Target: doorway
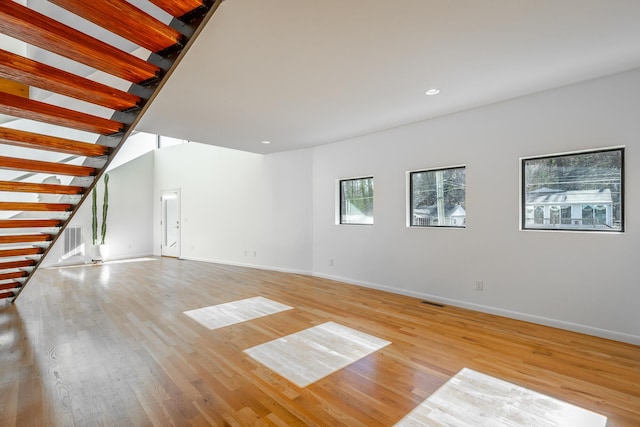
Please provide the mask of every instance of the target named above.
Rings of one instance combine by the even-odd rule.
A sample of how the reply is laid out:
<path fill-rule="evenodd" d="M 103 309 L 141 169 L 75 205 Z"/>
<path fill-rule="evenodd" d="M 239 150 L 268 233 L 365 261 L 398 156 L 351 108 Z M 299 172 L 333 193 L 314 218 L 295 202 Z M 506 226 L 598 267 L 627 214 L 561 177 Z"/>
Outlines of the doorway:
<path fill-rule="evenodd" d="M 161 228 L 162 232 L 161 241 L 161 256 L 180 258 L 180 190 L 163 190 L 161 193 L 161 204 L 162 208 L 161 217 Z"/>

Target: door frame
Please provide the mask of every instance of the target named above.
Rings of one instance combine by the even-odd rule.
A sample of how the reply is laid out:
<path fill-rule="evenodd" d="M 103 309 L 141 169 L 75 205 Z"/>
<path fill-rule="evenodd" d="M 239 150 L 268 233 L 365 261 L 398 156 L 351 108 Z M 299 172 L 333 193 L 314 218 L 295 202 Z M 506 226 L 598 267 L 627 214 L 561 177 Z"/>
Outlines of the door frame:
<path fill-rule="evenodd" d="M 175 189 L 169 189 L 160 191 L 160 244 L 160 255 L 168 257 L 180 258 L 181 252 L 181 197 L 180 188 Z M 164 244 L 166 236 L 166 230 L 164 222 L 165 216 L 165 195 L 175 194 L 177 200 L 176 207 L 177 212 L 176 213 L 178 221 L 176 242 L 177 240 L 177 248 L 173 251 L 167 251 Z"/>

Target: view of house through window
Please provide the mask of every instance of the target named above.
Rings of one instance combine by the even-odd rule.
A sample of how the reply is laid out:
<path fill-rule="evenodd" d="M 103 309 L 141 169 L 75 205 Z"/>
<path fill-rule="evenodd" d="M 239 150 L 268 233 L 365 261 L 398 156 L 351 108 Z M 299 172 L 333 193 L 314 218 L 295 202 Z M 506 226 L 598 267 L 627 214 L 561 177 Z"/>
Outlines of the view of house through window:
<path fill-rule="evenodd" d="M 448 168 L 410 172 L 410 225 L 421 227 L 435 226 L 442 227 L 466 227 L 466 212 L 465 203 L 466 187 L 465 166 Z"/>
<path fill-rule="evenodd" d="M 373 176 L 363 178 L 340 180 L 340 224 L 373 224 Z"/>
<path fill-rule="evenodd" d="M 624 148 L 522 159 L 522 229 L 529 229 L 623 231 L 623 166 Z"/>

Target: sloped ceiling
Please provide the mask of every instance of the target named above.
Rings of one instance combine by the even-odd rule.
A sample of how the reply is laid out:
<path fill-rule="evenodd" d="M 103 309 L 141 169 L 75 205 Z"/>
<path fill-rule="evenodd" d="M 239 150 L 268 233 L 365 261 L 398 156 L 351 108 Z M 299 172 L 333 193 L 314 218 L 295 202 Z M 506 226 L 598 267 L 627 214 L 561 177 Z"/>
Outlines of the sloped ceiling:
<path fill-rule="evenodd" d="M 214 16 L 142 120 L 138 130 L 253 152 L 265 153 L 311 147 L 581 81 L 640 67 L 640 2 L 636 0 L 547 0 L 525 1 L 503 0 L 394 0 L 269 0 L 226 0 Z M 442 91 L 436 96 L 426 96 L 424 91 L 435 86 Z"/>

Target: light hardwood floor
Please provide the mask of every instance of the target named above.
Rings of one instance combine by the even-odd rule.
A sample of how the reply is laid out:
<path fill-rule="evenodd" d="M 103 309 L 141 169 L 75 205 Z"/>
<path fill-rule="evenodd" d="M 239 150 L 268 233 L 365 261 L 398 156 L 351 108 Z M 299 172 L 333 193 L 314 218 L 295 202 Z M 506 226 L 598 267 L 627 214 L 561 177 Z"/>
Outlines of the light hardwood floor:
<path fill-rule="evenodd" d="M 94 425 L 135 426 L 244 425 L 392 426 L 460 370 L 466 367 L 608 416 L 608 426 L 640 426 L 640 347 L 451 307 L 437 308 L 417 299 L 306 276 L 165 258 L 148 261 L 38 271 L 15 305 L 0 306 L 0 426 L 41 426 Z M 274 374 L 248 356 L 243 350 L 330 321 L 393 342 L 380 350 L 302 389 Z M 261 296 L 295 308 L 273 315 L 210 331 L 182 312 L 256 296 Z"/>

